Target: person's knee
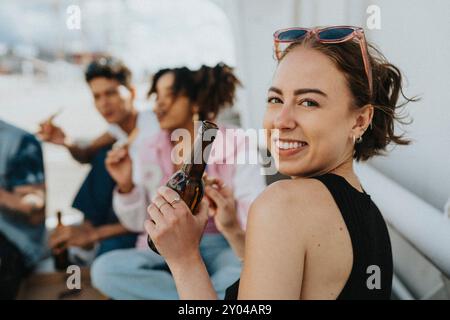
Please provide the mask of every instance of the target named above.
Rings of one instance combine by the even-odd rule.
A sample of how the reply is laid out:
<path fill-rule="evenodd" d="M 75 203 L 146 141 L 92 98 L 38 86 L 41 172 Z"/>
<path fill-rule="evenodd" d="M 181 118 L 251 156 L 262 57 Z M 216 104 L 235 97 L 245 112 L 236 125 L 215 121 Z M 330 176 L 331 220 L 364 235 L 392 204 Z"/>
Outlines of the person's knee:
<path fill-rule="evenodd" d="M 104 292 L 106 288 L 110 286 L 113 281 L 111 281 L 115 273 L 114 266 L 117 266 L 114 261 L 116 260 L 115 256 L 115 252 L 110 252 L 103 255 L 94 260 L 93 264 L 92 264 L 90 273 L 92 285 L 96 288 Z"/>

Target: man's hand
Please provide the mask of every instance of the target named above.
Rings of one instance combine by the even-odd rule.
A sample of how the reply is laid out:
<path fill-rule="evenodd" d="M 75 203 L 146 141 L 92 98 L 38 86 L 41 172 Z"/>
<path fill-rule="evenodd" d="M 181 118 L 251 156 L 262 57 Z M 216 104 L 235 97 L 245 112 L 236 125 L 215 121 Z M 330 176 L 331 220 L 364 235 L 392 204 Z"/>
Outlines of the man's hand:
<path fill-rule="evenodd" d="M 77 226 L 63 226 L 56 228 L 54 232 L 51 235 L 49 241 L 49 246 L 54 252 L 56 254 L 70 246 L 79 247 L 86 249 L 90 249 L 97 242 L 99 237 L 97 232 L 90 222 L 85 222 L 81 225 Z"/>
<path fill-rule="evenodd" d="M 116 182 L 121 193 L 128 193 L 133 189 L 134 185 L 132 179 L 132 162 L 130 157 L 126 146 L 121 148 L 113 149 L 108 152 L 105 162 L 106 167 L 108 171 L 111 176 Z"/>
<path fill-rule="evenodd" d="M 16 216 L 26 219 L 27 222 L 33 225 L 41 224 L 45 218 L 45 185 L 41 184 L 39 185 L 27 185 L 15 187 L 13 191 L 10 192 L 0 188 L 0 207 L 4 209 L 3 212 L 9 215 Z"/>
<path fill-rule="evenodd" d="M 61 128 L 56 126 L 50 121 L 47 120 L 39 124 L 40 128 L 40 129 L 38 133 L 37 134 L 41 140 L 59 145 L 64 145 L 66 140 L 66 136 L 64 132 Z"/>

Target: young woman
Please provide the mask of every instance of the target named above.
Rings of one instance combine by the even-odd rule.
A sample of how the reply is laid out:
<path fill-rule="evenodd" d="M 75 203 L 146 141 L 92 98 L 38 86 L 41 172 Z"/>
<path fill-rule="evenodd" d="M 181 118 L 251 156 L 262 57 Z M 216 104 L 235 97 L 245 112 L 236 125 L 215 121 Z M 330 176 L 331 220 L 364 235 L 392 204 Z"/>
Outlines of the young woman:
<path fill-rule="evenodd" d="M 353 160 L 365 160 L 384 151 L 388 143 L 407 144 L 406 140 L 394 133 L 394 121 L 399 119 L 397 112 L 397 99 L 402 92 L 400 71 L 373 48 L 369 53 L 362 28 L 338 26 L 321 29 L 293 28 L 275 32 L 276 55 L 279 61 L 268 95 L 263 127 L 270 131 L 267 138 L 271 153 L 275 156 L 280 172 L 293 178 L 275 183 L 266 188 L 251 205 L 246 234 L 244 262 L 241 280 L 228 289 L 227 298 L 252 299 L 389 299 L 393 272 L 391 246 L 386 225 L 377 207 L 363 189 L 353 169 Z M 199 240 L 208 215 L 208 207 L 204 203 L 196 216 L 192 215 L 187 207 L 171 189 L 160 187 L 153 204 L 147 209 L 151 219 L 145 222 L 146 230 L 167 262 L 175 280 L 179 295 L 184 299 L 217 299 L 198 249 Z M 374 270 L 379 281 L 371 283 Z M 169 204 L 161 206 L 163 200 Z"/>
<path fill-rule="evenodd" d="M 139 168 L 140 175 L 133 180 L 131 161 L 126 147 L 110 151 L 106 160 L 107 169 L 118 185 L 114 193 L 114 209 L 122 224 L 128 229 L 135 232 L 144 232 L 144 222 L 147 217 L 147 208 L 158 187 L 165 184 L 173 173 L 181 167 L 182 162 L 174 163 L 172 157 L 174 148 L 182 150 L 184 157 L 190 153 L 191 144 L 196 135 L 194 128 L 194 120 L 215 120 L 220 110 L 233 104 L 236 88 L 239 83 L 231 68 L 223 64 L 212 67 L 204 66 L 195 72 L 186 68 L 164 69 L 154 75 L 149 95 L 156 98 L 154 110 L 161 130 L 138 148 L 138 163 L 133 163 L 133 168 Z M 227 149 L 222 152 L 212 153 L 206 169 L 208 176 L 216 179 L 216 188 L 206 187 L 205 192 L 211 206 L 210 217 L 200 246 L 200 250 L 218 295 L 223 297 L 227 287 L 233 283 L 241 271 L 240 259 L 243 255 L 243 236 L 250 204 L 264 188 L 264 179 L 259 175 L 259 166 L 231 164 L 233 159 L 243 152 L 248 152 L 244 136 L 237 135 L 236 140 L 226 141 Z M 91 272 L 94 286 L 106 295 L 115 299 L 174 299 L 178 297 L 174 281 L 170 274 L 163 257 L 152 251 L 147 244 L 147 236 L 145 232 L 138 241 L 136 249 L 120 250 L 104 255 L 95 261 Z M 171 136 L 177 129 L 182 129 L 190 135 L 192 141 L 181 141 L 185 149 L 178 148 L 177 141 L 172 141 Z M 219 126 L 219 131 L 226 140 L 225 126 Z M 252 184 L 247 183 L 251 178 Z"/>

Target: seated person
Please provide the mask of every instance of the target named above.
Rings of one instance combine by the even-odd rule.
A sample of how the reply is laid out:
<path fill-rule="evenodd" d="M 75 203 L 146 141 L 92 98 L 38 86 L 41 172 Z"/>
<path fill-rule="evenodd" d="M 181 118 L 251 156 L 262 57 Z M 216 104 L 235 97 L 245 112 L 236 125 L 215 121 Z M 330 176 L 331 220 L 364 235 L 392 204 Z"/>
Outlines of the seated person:
<path fill-rule="evenodd" d="M 0 248 L 0 300 L 16 298 L 21 281 L 42 257 L 45 252 L 45 181 L 42 151 L 39 141 L 32 135 L 5 122 L 0 119 Z"/>
<path fill-rule="evenodd" d="M 68 138 L 64 131 L 53 123 L 50 119 L 42 123 L 39 134 L 42 140 L 66 147 L 76 161 L 83 163 L 91 163 L 92 168 L 75 199 L 73 207 L 79 209 L 85 216 L 83 224 L 76 226 L 67 226 L 63 228 L 58 228 L 51 236 L 49 242 L 50 247 L 54 248 L 63 243 L 67 246 L 90 248 L 96 243 L 100 241 L 100 254 L 106 251 L 133 246 L 136 238 L 117 221 L 112 206 L 112 191 L 114 187 L 114 182 L 104 168 L 104 159 L 107 151 L 113 143 L 124 144 L 128 143 L 132 155 L 139 140 L 152 132 L 153 115 L 150 111 L 144 112 L 138 112 L 134 106 L 135 90 L 131 82 L 131 71 L 118 59 L 104 57 L 92 62 L 86 69 L 85 78 L 92 93 L 97 110 L 108 123 L 108 130 L 83 148 Z"/>
<path fill-rule="evenodd" d="M 234 103 L 235 89 L 239 83 L 231 68 L 223 64 L 219 64 L 213 68 L 204 66 L 197 71 L 192 71 L 186 68 L 165 69 L 155 73 L 149 95 L 156 97 L 155 111 L 161 130 L 141 146 L 138 159 L 142 164 L 142 176 L 140 184 L 133 183 L 130 157 L 126 148 L 110 151 L 106 162 L 108 171 L 118 184 L 114 193 L 114 208 L 122 223 L 133 231 L 144 231 L 143 225 L 147 215 L 146 210 L 150 198 L 155 195 L 158 187 L 166 183 L 169 178 L 183 164 L 174 162 L 171 156 L 172 149 L 184 143 L 183 155 L 190 155 L 191 143 L 196 134 L 194 127 L 197 120 L 215 120 L 220 110 Z M 220 179 L 219 189 L 205 188 L 205 194 L 210 201 L 213 212 L 200 245 L 202 255 L 206 261 L 209 273 L 212 277 L 217 294 L 223 297 L 226 289 L 239 275 L 241 268 L 240 258 L 244 246 L 231 247 L 230 244 L 243 242 L 235 240 L 243 237 L 249 205 L 263 189 L 265 184 L 258 165 L 236 165 L 236 159 L 246 151 L 246 142 L 243 135 L 236 138 L 232 135 L 226 142 L 227 149 L 222 153 L 212 151 L 206 170 L 208 176 Z M 173 279 L 163 258 L 148 247 L 146 233 L 138 239 L 137 249 L 119 250 L 104 255 L 95 260 L 91 272 L 93 285 L 104 294 L 115 299 L 174 299 L 178 297 Z M 171 141 L 171 133 L 178 129 L 183 129 L 190 134 L 190 138 L 177 142 Z M 227 138 L 224 126 L 219 126 L 220 136 Z M 220 143 L 217 138 L 213 144 Z"/>

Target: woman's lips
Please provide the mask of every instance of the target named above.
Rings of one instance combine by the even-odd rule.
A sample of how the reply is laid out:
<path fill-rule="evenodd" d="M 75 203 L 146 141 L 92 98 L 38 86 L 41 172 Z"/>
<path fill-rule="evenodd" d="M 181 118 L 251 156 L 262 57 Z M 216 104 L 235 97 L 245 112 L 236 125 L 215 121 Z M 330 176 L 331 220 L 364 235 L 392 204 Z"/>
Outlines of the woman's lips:
<path fill-rule="evenodd" d="M 166 112 L 155 112 L 155 114 L 157 118 L 157 120 L 161 122 L 165 116 L 166 114 Z"/>
<path fill-rule="evenodd" d="M 304 150 L 308 145 L 309 144 L 304 141 L 287 139 L 273 139 L 273 144 L 275 148 L 276 153 L 280 156 L 291 156 L 300 152 Z"/>

